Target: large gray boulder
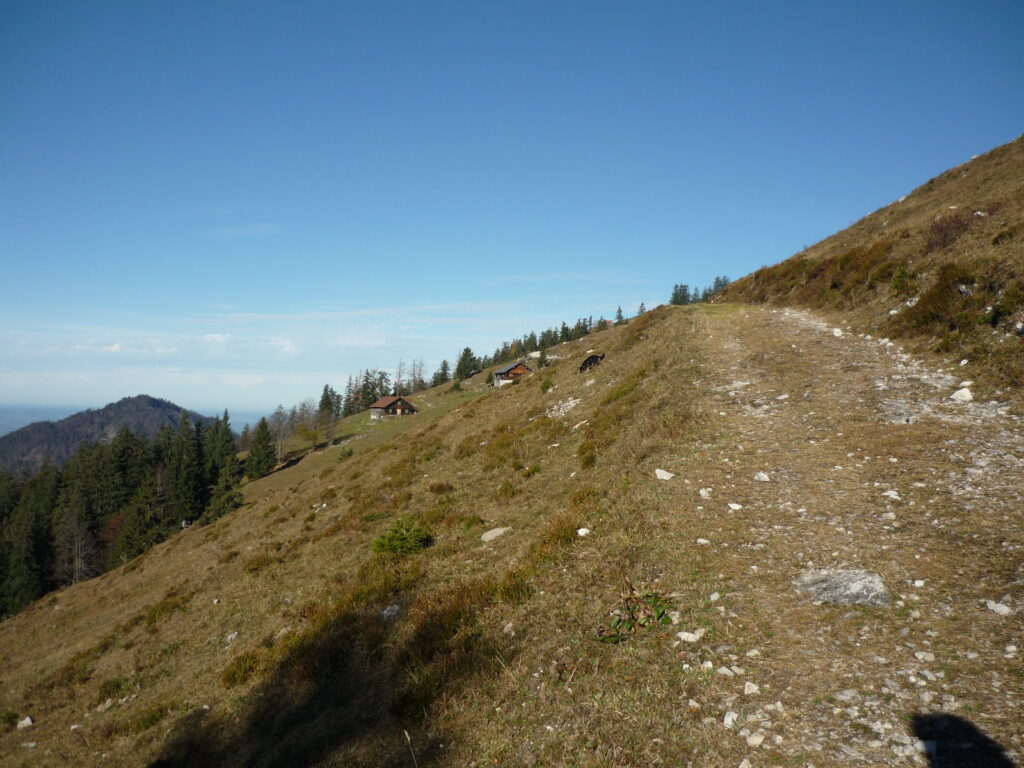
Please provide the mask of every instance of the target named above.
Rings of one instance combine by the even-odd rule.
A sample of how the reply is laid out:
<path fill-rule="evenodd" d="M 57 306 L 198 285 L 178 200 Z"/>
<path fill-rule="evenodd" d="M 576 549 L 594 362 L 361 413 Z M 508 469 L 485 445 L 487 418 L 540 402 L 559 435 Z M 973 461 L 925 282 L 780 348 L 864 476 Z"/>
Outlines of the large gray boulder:
<path fill-rule="evenodd" d="M 799 591 L 808 592 L 814 601 L 850 605 L 871 605 L 880 606 L 887 605 L 890 601 L 889 592 L 879 574 L 861 570 L 819 570 L 803 572 L 792 584 Z"/>

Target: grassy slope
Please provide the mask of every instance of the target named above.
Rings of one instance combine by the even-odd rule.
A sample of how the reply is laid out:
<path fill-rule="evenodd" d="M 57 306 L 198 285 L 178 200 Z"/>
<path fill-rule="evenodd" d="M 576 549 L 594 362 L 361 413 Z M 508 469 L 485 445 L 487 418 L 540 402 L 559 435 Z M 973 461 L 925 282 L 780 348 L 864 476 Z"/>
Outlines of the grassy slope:
<path fill-rule="evenodd" d="M 615 520 L 636 479 L 649 473 L 657 456 L 689 435 L 695 403 L 677 395 L 676 381 L 694 376 L 687 315 L 665 309 L 555 351 L 567 358 L 518 386 L 446 396 L 434 391 L 416 398 L 420 414 L 378 427 L 357 416 L 342 426 L 354 456 L 335 447 L 247 486 L 245 507 L 208 527 L 184 531 L 121 569 L 47 597 L 0 626 L 0 668 L 4 669 L 0 708 L 39 720 L 31 735 L 62 761 L 137 764 L 141 756 L 163 755 L 168 764 L 304 764 L 333 754 L 354 765 L 407 764 L 410 754 L 401 732 L 409 730 L 422 765 L 446 740 L 436 715 L 465 683 L 496 675 L 522 651 L 521 637 L 501 630 L 534 611 L 548 611 L 548 585 L 577 547 L 577 527 L 642 526 L 642 515 Z M 435 534 L 435 545 L 418 556 L 397 557 L 373 553 L 369 544 L 400 515 L 414 515 Z M 610 354 L 591 376 L 577 374 L 573 362 L 591 346 Z M 549 419 L 544 409 L 572 397 L 582 401 L 563 417 Z M 498 525 L 513 529 L 488 547 L 481 544 L 480 533 Z M 15 756 L 23 733 L 3 735 L 0 752 Z M 400 618 L 392 623 L 380 617 L 382 607 L 400 605 Z M 109 698 L 115 703 L 103 712 L 95 708 Z M 618 593 L 620 582 L 603 591 Z"/>
<path fill-rule="evenodd" d="M 1014 332 L 1024 320 L 1024 141 L 1023 137 L 933 178 L 902 199 L 885 206 L 842 231 L 776 265 L 763 268 L 734 283 L 723 295 L 723 301 L 765 302 L 840 311 L 860 329 L 876 335 L 917 339 L 919 348 L 927 346 L 958 359 L 966 356 L 973 366 L 964 372 L 984 382 L 990 389 L 1024 387 L 1024 336 Z"/>

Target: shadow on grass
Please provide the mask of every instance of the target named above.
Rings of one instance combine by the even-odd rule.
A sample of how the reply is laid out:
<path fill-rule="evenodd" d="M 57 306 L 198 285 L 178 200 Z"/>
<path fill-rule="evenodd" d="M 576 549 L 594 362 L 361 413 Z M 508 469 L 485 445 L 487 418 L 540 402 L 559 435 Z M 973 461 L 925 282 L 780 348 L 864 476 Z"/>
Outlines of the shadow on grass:
<path fill-rule="evenodd" d="M 930 768 L 1017 768 L 1016 764 L 1009 758 L 1001 746 L 966 719 L 948 713 L 918 714 L 912 719 L 913 734 L 928 745 L 928 759 Z"/>
<path fill-rule="evenodd" d="M 222 717 L 199 709 L 178 720 L 152 768 L 226 766 L 287 766 L 297 768 L 325 763 L 352 766 L 428 766 L 438 758 L 442 737 L 428 719 L 434 701 L 477 674 L 488 674 L 498 668 L 500 651 L 476 624 L 476 612 L 489 598 L 486 590 L 463 589 L 449 593 L 436 593 L 414 600 L 405 619 L 395 623 L 383 619 L 378 606 L 349 607 L 335 612 L 274 659 L 276 665 L 245 699 L 240 717 Z"/>
<path fill-rule="evenodd" d="M 208 711 L 195 711 L 178 721 L 154 766 L 211 766 L 312 766 L 347 746 L 373 753 L 373 760 L 365 764 L 402 765 L 412 763 L 407 746 L 398 744 L 402 724 L 392 711 L 398 682 L 385 666 L 380 647 L 381 622 L 372 617 L 343 615 L 291 650 L 264 681 L 257 685 L 247 699 L 247 711 L 239 723 L 225 722 Z M 393 743 L 388 755 L 382 753 L 379 742 L 382 738 Z M 429 764 L 429 756 L 419 749 L 417 755 L 421 765 Z"/>

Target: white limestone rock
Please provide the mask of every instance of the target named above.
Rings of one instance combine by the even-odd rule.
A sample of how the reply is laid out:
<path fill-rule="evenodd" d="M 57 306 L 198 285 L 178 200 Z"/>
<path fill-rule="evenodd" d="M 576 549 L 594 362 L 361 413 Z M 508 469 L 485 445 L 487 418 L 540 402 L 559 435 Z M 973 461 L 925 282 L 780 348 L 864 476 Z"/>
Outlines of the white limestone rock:
<path fill-rule="evenodd" d="M 973 401 L 973 394 L 969 388 L 961 388 L 952 394 L 949 398 L 955 401 L 964 403 Z"/>
<path fill-rule="evenodd" d="M 488 543 L 498 538 L 511 530 L 511 527 L 499 527 L 487 531 L 481 535 L 481 541 Z"/>

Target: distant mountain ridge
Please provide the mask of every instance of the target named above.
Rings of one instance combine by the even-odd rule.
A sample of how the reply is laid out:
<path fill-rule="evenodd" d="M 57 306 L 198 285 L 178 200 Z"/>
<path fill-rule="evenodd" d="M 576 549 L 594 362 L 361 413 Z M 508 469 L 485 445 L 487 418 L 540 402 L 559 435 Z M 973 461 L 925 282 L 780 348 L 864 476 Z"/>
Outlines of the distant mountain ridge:
<path fill-rule="evenodd" d="M 152 436 L 164 423 L 175 427 L 184 411 L 192 422 L 210 422 L 210 418 L 186 409 L 169 401 L 143 394 L 124 398 L 99 409 L 88 409 L 57 421 L 44 421 L 33 423 L 0 437 L 0 467 L 12 471 L 28 470 L 33 473 L 48 460 L 59 467 L 84 443 L 110 441 L 122 428 Z"/>

